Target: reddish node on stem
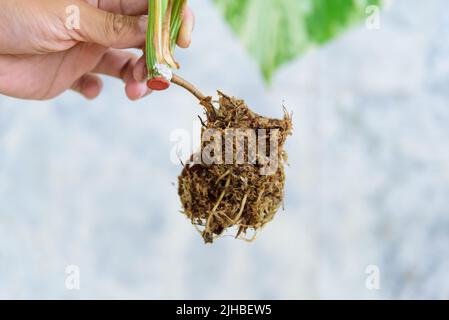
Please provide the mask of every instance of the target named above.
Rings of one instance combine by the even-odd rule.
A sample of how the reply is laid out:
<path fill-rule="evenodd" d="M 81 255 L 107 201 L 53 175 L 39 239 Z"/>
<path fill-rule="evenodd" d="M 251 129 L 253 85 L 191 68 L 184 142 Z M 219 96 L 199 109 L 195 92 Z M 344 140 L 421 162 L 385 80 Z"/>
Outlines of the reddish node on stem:
<path fill-rule="evenodd" d="M 147 85 L 150 89 L 157 91 L 159 91 L 167 89 L 170 87 L 170 82 L 165 79 L 166 78 L 161 77 L 158 77 L 148 80 Z"/>

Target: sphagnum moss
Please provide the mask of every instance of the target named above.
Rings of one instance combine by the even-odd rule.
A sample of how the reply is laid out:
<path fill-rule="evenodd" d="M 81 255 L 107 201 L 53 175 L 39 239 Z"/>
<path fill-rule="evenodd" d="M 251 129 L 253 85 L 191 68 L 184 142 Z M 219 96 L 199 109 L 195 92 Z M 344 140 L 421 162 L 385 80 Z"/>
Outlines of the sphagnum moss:
<path fill-rule="evenodd" d="M 262 117 L 251 111 L 243 101 L 225 95 L 219 91 L 219 107 L 215 108 L 210 97 L 202 99 L 201 103 L 206 111 L 206 120 L 203 124 L 203 130 L 212 129 L 222 133 L 231 128 L 242 129 L 266 129 L 266 134 L 263 138 L 269 141 L 274 128 L 278 133 L 277 138 L 278 144 L 277 155 L 278 159 L 276 169 L 270 174 L 261 174 L 263 162 L 239 164 L 211 164 L 197 163 L 192 160 L 199 154 L 194 154 L 184 168 L 179 178 L 179 194 L 183 208 L 183 212 L 200 232 L 206 243 L 212 243 L 216 238 L 221 236 L 228 228 L 237 227 L 236 238 L 248 240 L 245 236 L 250 229 L 255 232 L 271 221 L 283 202 L 285 181 L 284 162 L 288 159 L 283 147 L 287 137 L 292 131 L 292 123 L 290 115 L 286 113 L 281 120 Z M 202 140 L 201 151 L 205 148 L 206 142 Z M 268 154 L 257 154 L 258 160 Z M 233 143 L 234 161 L 236 151 Z"/>

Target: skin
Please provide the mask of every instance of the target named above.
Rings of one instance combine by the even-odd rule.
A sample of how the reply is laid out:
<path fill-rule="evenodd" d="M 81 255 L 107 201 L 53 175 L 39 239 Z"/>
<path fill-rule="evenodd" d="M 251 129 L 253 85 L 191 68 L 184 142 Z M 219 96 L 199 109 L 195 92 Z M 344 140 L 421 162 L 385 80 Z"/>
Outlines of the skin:
<path fill-rule="evenodd" d="M 143 97 L 152 92 L 146 86 L 146 69 L 144 56 L 139 57 L 122 49 L 131 48 L 144 49 L 147 24 L 147 0 L 0 0 L 0 93 L 6 95 L 23 99 L 44 100 L 53 98 L 71 88 L 89 99 L 97 97 L 104 86 L 99 75 L 106 75 L 122 79 L 125 84 L 125 92 L 129 99 L 135 100 Z M 183 23 L 177 45 L 184 48 L 189 47 L 194 24 L 193 12 L 186 6 L 183 15 Z M 75 5 L 80 9 L 80 29 L 71 30 L 65 26 L 69 15 L 66 11 L 67 7 Z"/>

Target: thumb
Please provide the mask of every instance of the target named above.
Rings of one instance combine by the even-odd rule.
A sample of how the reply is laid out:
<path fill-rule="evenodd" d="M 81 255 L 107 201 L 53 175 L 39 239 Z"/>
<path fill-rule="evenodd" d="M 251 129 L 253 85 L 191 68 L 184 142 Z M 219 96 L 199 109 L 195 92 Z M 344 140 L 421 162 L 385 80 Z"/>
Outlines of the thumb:
<path fill-rule="evenodd" d="M 130 48 L 139 48 L 143 47 L 145 43 L 147 24 L 147 16 L 130 16 L 111 13 L 86 4 L 80 11 L 80 30 L 77 31 L 81 41 L 94 43 L 102 45 L 106 47 L 111 47 L 119 49 Z"/>

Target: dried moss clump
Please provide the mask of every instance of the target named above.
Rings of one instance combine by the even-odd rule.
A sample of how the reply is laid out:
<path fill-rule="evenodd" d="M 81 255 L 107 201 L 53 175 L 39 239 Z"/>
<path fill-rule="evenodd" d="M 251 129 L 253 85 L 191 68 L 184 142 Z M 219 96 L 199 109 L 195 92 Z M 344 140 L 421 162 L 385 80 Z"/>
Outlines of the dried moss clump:
<path fill-rule="evenodd" d="M 247 231 L 256 231 L 271 221 L 283 202 L 285 180 L 284 163 L 287 159 L 287 155 L 283 148 L 287 136 L 291 134 L 292 128 L 291 116 L 285 113 L 283 120 L 264 118 L 251 111 L 243 101 L 225 95 L 219 91 L 219 108 L 214 107 L 211 97 L 204 99 L 201 103 L 206 111 L 207 120 L 203 122 L 203 136 L 201 144 L 201 151 L 191 156 L 189 163 L 185 164 L 182 173 L 179 178 L 179 193 L 183 208 L 183 212 L 200 232 L 206 243 L 211 243 L 229 228 L 236 226 L 236 237 L 248 240 Z M 256 132 L 257 144 L 257 154 L 251 153 L 250 138 L 244 139 L 243 147 L 237 148 L 238 135 L 230 140 L 224 138 L 233 129 L 251 131 Z M 218 139 L 216 134 L 206 142 L 204 133 L 208 130 L 219 134 L 224 139 Z M 218 155 L 215 148 L 210 153 L 211 145 L 221 147 L 223 151 L 222 157 L 213 158 Z M 206 149 L 211 158 L 216 160 L 212 163 L 204 161 Z M 230 157 L 225 160 L 226 148 L 232 151 Z M 271 145 L 269 141 L 277 141 L 276 145 Z M 232 163 L 226 161 L 232 158 Z M 244 158 L 244 163 L 238 162 Z"/>

